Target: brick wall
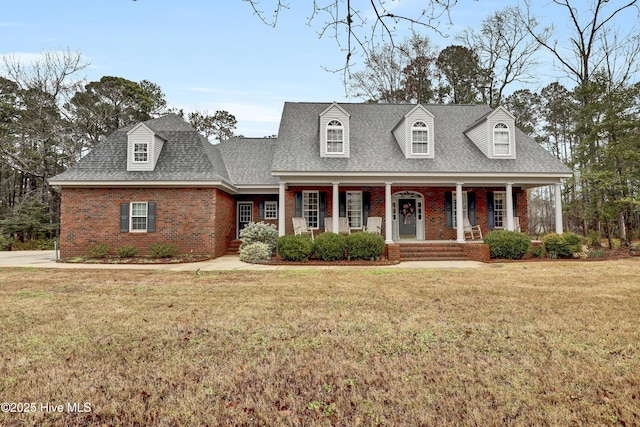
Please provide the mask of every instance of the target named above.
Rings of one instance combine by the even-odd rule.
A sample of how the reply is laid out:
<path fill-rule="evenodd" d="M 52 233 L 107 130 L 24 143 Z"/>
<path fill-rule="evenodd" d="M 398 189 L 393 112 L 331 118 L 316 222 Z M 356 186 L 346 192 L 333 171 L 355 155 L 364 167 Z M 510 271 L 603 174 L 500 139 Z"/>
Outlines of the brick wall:
<path fill-rule="evenodd" d="M 64 188 L 62 192 L 60 249 L 62 258 L 86 255 L 89 247 L 98 243 L 107 244 L 113 249 L 125 245 L 137 246 L 141 254 L 147 253 L 150 245 L 157 242 L 168 242 L 176 244 L 180 253 L 202 254 L 219 256 L 225 253 L 235 222 L 235 203 L 232 197 L 221 191 L 211 188 L 167 188 L 129 189 L 125 188 L 89 189 Z M 119 212 L 121 203 L 135 202 L 156 202 L 156 232 L 140 233 L 120 232 L 120 223 Z"/>

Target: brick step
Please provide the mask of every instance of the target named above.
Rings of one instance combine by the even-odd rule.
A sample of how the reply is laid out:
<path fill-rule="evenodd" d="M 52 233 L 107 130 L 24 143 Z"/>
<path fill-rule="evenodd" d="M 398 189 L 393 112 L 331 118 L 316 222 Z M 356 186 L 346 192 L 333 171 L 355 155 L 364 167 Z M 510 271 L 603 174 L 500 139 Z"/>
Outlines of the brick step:
<path fill-rule="evenodd" d="M 400 244 L 400 261 L 407 261 L 432 260 L 466 260 L 470 259 L 465 255 L 463 248 L 457 245 L 444 243 L 429 244 L 414 243 L 416 244 Z"/>
<path fill-rule="evenodd" d="M 226 254 L 231 255 L 235 255 L 239 254 L 239 248 L 242 242 L 241 240 L 235 240 L 231 241 L 227 249 Z"/>

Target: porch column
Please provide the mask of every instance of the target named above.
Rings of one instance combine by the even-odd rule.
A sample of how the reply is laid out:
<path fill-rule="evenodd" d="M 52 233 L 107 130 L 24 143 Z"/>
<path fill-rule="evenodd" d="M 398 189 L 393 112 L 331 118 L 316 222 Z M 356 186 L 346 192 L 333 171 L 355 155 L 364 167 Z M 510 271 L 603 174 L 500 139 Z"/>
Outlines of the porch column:
<path fill-rule="evenodd" d="M 392 227 L 392 209 L 391 188 L 392 182 L 385 182 L 385 243 L 389 244 L 393 244 Z"/>
<path fill-rule="evenodd" d="M 463 198 L 462 183 L 458 182 L 460 183 L 456 183 L 456 214 L 457 236 L 457 243 L 465 243 L 464 228 L 464 219 L 463 202 Z"/>
<path fill-rule="evenodd" d="M 506 230 L 511 231 L 515 230 L 514 229 L 513 203 L 513 194 L 512 183 L 507 183 L 506 186 Z"/>
<path fill-rule="evenodd" d="M 333 182 L 332 209 L 332 228 L 336 234 L 339 232 L 339 182 Z"/>
<path fill-rule="evenodd" d="M 562 209 L 561 186 L 560 182 L 554 185 L 555 191 L 554 190 L 555 208 L 555 223 L 556 221 L 555 227 L 556 233 L 561 234 L 563 233 L 563 226 Z"/>
<path fill-rule="evenodd" d="M 279 185 L 278 210 L 278 231 L 280 237 L 285 235 L 286 222 L 285 201 L 286 198 L 285 193 L 286 193 L 285 188 L 285 182 L 280 182 Z"/>

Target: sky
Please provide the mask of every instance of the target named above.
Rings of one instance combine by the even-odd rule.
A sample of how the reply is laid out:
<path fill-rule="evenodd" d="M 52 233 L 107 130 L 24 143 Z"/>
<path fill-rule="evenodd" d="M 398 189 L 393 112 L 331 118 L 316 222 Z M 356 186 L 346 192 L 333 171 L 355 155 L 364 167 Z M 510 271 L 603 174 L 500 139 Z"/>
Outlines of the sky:
<path fill-rule="evenodd" d="M 91 65 L 79 76 L 93 82 L 104 76 L 116 76 L 135 81 L 148 80 L 160 86 L 164 93 L 169 107 L 212 112 L 225 109 L 238 119 L 236 133 L 249 137 L 276 135 L 284 102 L 358 102 L 362 100 L 347 97 L 340 72 L 330 72 L 345 66 L 345 53 L 329 34 L 318 37 L 327 16 L 319 15 L 309 23 L 313 1 L 289 0 L 290 7 L 281 11 L 275 28 L 264 24 L 254 13 L 249 3 L 239 0 L 4 0 L 0 12 L 0 56 L 9 55 L 27 61 L 43 52 L 67 49 L 80 52 Z M 443 48 L 453 43 L 453 36 L 466 27 L 477 27 L 482 19 L 496 11 L 515 4 L 514 0 L 459 0 L 451 13 L 452 27 L 444 19 L 439 28 L 452 37 L 445 39 L 424 30 L 436 46 Z M 386 4 L 396 13 L 419 10 L 426 0 L 387 0 Z M 534 0 L 543 17 L 551 0 Z M 273 10 L 277 0 L 260 0 L 260 8 Z M 352 5 L 367 7 L 369 0 L 352 0 Z M 362 58 L 354 57 L 354 68 L 362 64 Z M 322 5 L 333 0 L 315 0 Z M 559 22 L 559 30 L 567 25 Z"/>

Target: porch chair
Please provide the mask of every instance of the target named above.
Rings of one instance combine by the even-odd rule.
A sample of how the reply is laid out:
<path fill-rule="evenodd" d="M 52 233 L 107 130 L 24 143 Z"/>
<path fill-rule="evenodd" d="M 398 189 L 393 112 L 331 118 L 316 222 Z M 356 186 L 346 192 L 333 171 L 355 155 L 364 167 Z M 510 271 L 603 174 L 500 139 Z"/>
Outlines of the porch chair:
<path fill-rule="evenodd" d="M 292 219 L 294 231 L 294 235 L 310 234 L 312 241 L 314 240 L 314 236 L 313 229 L 309 228 L 307 224 L 306 218 L 302 217 L 293 217 Z"/>
<path fill-rule="evenodd" d="M 348 218 L 344 217 L 339 217 L 339 228 L 338 233 L 343 234 L 350 234 L 350 229 L 349 225 Z M 333 229 L 333 221 L 332 217 L 325 217 L 325 231 L 330 232 L 335 232 Z"/>
<path fill-rule="evenodd" d="M 368 232 L 377 234 L 381 234 L 382 217 L 368 217 L 366 226 L 364 228 L 363 226 L 363 231 L 367 231 Z"/>
<path fill-rule="evenodd" d="M 475 240 L 475 234 L 479 235 L 479 240 L 483 240 L 481 229 L 479 225 L 472 226 L 469 220 L 466 216 L 464 219 L 464 233 L 465 241 L 469 235 L 471 240 Z"/>
<path fill-rule="evenodd" d="M 514 231 L 516 231 L 521 232 L 521 228 L 520 224 L 519 217 L 514 217 Z"/>

